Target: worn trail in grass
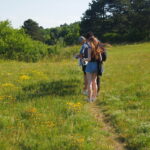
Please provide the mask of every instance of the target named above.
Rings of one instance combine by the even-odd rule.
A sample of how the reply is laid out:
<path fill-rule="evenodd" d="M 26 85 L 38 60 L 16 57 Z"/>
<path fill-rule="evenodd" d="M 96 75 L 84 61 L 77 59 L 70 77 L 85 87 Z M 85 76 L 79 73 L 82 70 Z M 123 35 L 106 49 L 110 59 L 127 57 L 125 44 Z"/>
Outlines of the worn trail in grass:
<path fill-rule="evenodd" d="M 89 105 L 89 110 L 92 114 L 96 121 L 101 123 L 103 126 L 103 128 L 100 128 L 100 130 L 108 132 L 111 135 L 107 138 L 111 139 L 109 140 L 112 141 L 115 150 L 123 150 L 127 149 L 124 147 L 126 147 L 125 143 L 121 142 L 120 139 L 119 135 L 115 132 L 114 128 L 109 124 L 111 123 L 107 121 L 106 116 L 104 116 L 104 115 L 100 108 L 96 103 L 93 103 Z"/>

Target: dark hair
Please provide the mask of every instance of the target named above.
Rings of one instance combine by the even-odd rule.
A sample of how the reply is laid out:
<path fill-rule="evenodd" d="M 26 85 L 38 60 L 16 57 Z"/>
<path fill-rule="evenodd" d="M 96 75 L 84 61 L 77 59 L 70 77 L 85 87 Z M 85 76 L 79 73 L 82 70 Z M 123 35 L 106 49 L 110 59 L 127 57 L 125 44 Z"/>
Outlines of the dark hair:
<path fill-rule="evenodd" d="M 94 36 L 93 32 L 89 31 L 91 32 L 87 32 L 86 37 L 85 35 L 86 39 L 92 38 L 90 37 Z"/>

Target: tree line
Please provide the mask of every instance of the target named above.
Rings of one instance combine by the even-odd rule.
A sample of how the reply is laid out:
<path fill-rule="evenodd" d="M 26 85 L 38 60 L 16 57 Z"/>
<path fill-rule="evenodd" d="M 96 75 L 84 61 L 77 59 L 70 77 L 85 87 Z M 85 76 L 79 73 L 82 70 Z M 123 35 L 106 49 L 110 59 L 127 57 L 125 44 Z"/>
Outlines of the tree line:
<path fill-rule="evenodd" d="M 37 24 L 38 23 L 31 19 L 25 21 L 22 27 L 25 31 L 26 34 L 30 35 L 32 39 L 41 41 L 49 45 L 54 45 L 60 42 L 64 45 L 72 45 L 77 44 L 78 40 L 77 40 L 80 35 L 85 35 L 88 31 L 92 31 L 97 37 L 103 41 L 106 41 L 114 43 L 121 42 L 133 42 L 146 41 L 150 40 L 150 0 L 94 0 L 89 4 L 89 8 L 85 12 L 82 17 L 80 22 L 76 22 L 69 25 L 65 24 L 58 27 L 45 29 Z"/>
<path fill-rule="evenodd" d="M 61 55 L 61 58 L 65 58 L 67 55 L 67 58 L 72 57 L 72 52 L 76 51 L 76 48 L 72 47 L 66 48 L 66 51 L 64 51 L 64 47 L 68 45 L 76 45 L 78 42 L 78 38 L 80 34 L 79 31 L 79 23 L 74 23 L 69 25 L 65 24 L 60 26 L 61 27 L 46 29 L 38 25 L 38 23 L 30 19 L 26 20 L 23 25 L 20 29 L 14 29 L 11 25 L 11 24 L 8 20 L 4 21 L 0 21 L 0 58 L 5 59 L 9 59 L 21 61 L 32 62 L 36 62 L 45 57 L 46 56 L 50 57 L 52 56 Z"/>
<path fill-rule="evenodd" d="M 61 43 L 65 46 L 66 45 L 73 45 L 77 44 L 78 38 L 80 34 L 80 29 L 79 22 L 76 22 L 69 25 L 67 24 L 60 25 L 59 27 L 51 28 L 44 29 L 41 25 L 40 27 L 39 24 L 33 20 L 31 19 L 29 19 L 25 21 L 22 27 L 24 30 L 26 34 L 30 35 L 30 37 L 34 40 L 38 40 L 45 43 L 46 44 L 51 45 L 55 45 L 59 43 Z"/>
<path fill-rule="evenodd" d="M 105 41 L 118 42 L 134 42 L 145 41 L 150 40 L 150 0 L 93 0 L 90 4 L 88 9 L 85 12 L 82 18 L 80 26 L 81 32 L 81 34 L 84 34 L 89 31 L 93 31 L 96 35 L 96 36 Z"/>

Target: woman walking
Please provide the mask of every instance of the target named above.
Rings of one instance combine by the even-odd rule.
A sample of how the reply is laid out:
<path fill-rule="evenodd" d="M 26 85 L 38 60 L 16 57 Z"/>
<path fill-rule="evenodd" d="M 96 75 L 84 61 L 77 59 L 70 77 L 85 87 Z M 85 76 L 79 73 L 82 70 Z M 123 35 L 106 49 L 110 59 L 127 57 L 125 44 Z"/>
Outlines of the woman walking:
<path fill-rule="evenodd" d="M 85 58 L 84 61 L 88 61 L 88 63 L 85 71 L 87 76 L 88 84 L 88 102 L 91 102 L 96 100 L 97 92 L 97 80 L 98 66 L 98 62 L 101 58 L 101 54 L 102 50 L 99 46 L 99 42 L 94 36 L 90 37 L 87 36 L 86 39 L 87 37 L 87 42 L 89 46 L 88 51 L 88 58 Z"/>

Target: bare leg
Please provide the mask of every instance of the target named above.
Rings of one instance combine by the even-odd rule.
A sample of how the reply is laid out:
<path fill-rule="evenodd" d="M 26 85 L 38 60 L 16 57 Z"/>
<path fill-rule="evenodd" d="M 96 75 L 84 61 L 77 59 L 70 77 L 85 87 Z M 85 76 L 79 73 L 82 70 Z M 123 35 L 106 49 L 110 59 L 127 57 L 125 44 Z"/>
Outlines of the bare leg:
<path fill-rule="evenodd" d="M 97 94 L 97 75 L 98 74 L 94 73 L 92 75 L 92 84 L 93 94 L 93 98 L 96 98 Z"/>
<path fill-rule="evenodd" d="M 88 97 L 90 101 L 92 98 L 92 74 L 90 73 L 85 73 L 87 74 L 88 88 Z"/>
<path fill-rule="evenodd" d="M 92 90 L 94 86 L 94 82 L 92 82 Z M 94 94 L 93 96 L 94 93 L 92 93 L 92 97 L 94 97 Z"/>

